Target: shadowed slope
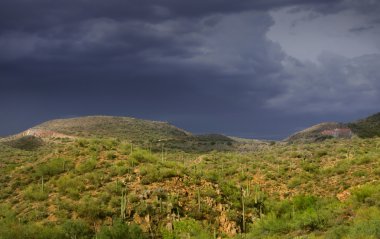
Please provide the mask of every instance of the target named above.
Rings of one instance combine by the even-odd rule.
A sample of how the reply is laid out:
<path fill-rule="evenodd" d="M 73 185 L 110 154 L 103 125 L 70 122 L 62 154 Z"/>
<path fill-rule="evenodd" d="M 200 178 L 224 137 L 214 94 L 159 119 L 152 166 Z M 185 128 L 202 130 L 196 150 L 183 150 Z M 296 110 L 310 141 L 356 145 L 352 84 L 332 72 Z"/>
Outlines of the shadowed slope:
<path fill-rule="evenodd" d="M 380 113 L 378 113 L 363 119 L 362 119 L 352 123 L 347 124 L 352 130 L 352 131 L 360 137 L 365 138 L 379 137 L 380 135 Z"/>

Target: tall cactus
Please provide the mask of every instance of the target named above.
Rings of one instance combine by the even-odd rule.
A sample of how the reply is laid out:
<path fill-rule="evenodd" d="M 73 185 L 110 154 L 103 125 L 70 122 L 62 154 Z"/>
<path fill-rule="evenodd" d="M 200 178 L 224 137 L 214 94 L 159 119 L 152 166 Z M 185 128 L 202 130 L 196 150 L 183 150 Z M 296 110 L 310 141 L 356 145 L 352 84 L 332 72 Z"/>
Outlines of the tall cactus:
<path fill-rule="evenodd" d="M 44 191 L 44 178 L 42 175 L 41 182 L 41 190 L 43 194 Z"/>
<path fill-rule="evenodd" d="M 121 213 L 120 215 L 122 220 L 124 220 L 126 217 L 126 213 L 125 215 L 127 203 L 126 191 L 124 189 L 122 192 L 121 198 L 120 213 Z"/>
<path fill-rule="evenodd" d="M 246 231 L 245 226 L 246 222 L 245 224 L 245 207 L 244 198 L 245 194 L 244 196 L 244 190 L 242 186 L 241 189 L 241 197 L 242 213 L 242 232 L 244 233 Z"/>
<path fill-rule="evenodd" d="M 256 185 L 255 188 L 254 202 L 256 206 L 255 206 L 259 211 L 259 215 L 261 218 L 263 211 L 263 202 L 265 198 L 263 194 L 258 185 Z"/>
<path fill-rule="evenodd" d="M 198 212 L 201 212 L 201 206 L 200 191 L 198 187 L 197 194 L 198 208 Z"/>

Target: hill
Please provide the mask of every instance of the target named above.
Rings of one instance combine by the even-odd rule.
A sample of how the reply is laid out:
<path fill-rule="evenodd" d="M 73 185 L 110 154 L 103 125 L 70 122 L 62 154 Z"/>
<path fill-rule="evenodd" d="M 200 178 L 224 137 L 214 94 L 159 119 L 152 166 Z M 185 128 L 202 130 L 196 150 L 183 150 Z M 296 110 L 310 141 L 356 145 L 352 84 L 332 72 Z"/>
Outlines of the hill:
<path fill-rule="evenodd" d="M 350 127 L 354 133 L 360 137 L 365 138 L 379 137 L 380 135 L 380 113 L 378 113 L 363 119 L 348 124 L 348 127 Z"/>
<path fill-rule="evenodd" d="M 288 137 L 285 141 L 292 142 L 297 142 L 295 141 L 303 142 L 307 142 L 320 141 L 329 138 L 331 138 L 330 135 L 324 135 L 322 132 L 339 128 L 346 128 L 345 124 L 334 122 L 324 122 L 326 123 L 321 123 L 308 128 L 298 132 Z"/>
<path fill-rule="evenodd" d="M 183 130 L 169 124 L 165 122 L 145 120 L 127 117 L 99 116 L 89 116 L 87 117 L 82 117 L 66 119 L 59 119 L 45 122 L 32 128 L 34 130 L 40 130 L 54 132 L 66 135 L 81 137 L 113 138 L 126 139 L 138 142 L 142 142 L 185 138 L 191 134 Z"/>
<path fill-rule="evenodd" d="M 89 116 L 85 117 L 80 117 L 76 118 L 51 120 L 31 128 L 17 135 L 8 137 L 9 145 L 15 145 L 15 142 L 26 140 L 25 136 L 44 139 L 55 138 L 64 138 L 68 139 L 85 138 L 108 139 L 126 140 L 131 144 L 143 147 L 148 148 L 154 151 L 169 150 L 176 150 L 205 152 L 213 150 L 219 150 L 250 149 L 259 147 L 264 142 L 254 141 L 248 143 L 230 137 L 219 134 L 193 135 L 191 133 L 165 122 L 145 120 L 128 117 L 100 116 Z"/>
<path fill-rule="evenodd" d="M 334 137 L 337 138 L 350 138 L 355 135 L 361 138 L 365 138 L 380 137 L 380 113 L 378 113 L 363 119 L 358 120 L 354 122 L 346 123 L 328 122 L 315 125 L 311 127 L 295 133 L 284 140 L 288 142 L 308 142 L 319 141 Z"/>

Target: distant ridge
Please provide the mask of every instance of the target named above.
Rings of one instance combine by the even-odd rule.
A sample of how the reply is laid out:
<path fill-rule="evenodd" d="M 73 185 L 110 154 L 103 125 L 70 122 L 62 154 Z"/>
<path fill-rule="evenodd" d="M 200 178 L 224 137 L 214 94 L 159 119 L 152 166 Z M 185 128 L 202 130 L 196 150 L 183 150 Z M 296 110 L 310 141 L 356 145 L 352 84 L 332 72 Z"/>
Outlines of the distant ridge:
<path fill-rule="evenodd" d="M 196 135 L 165 122 L 140 119 L 129 117 L 103 116 L 86 116 L 66 119 L 57 119 L 48 121 L 38 125 L 16 135 L 0 138 L 1 142 L 16 140 L 26 137 L 23 142 L 37 141 L 33 138 L 49 139 L 50 138 L 66 138 L 70 139 L 81 138 L 112 138 L 120 140 L 126 140 L 139 145 L 153 147 L 163 144 L 168 148 L 186 150 L 198 150 L 205 151 L 217 149 L 218 150 L 228 150 L 247 147 L 250 148 L 267 143 L 270 141 L 250 140 L 227 136 L 220 134 L 212 134 Z M 339 138 L 349 138 L 356 136 L 363 138 L 380 137 L 380 113 L 378 113 L 351 123 L 326 122 L 315 125 L 295 133 L 283 140 L 286 142 L 310 142 L 321 141 L 332 137 Z M 19 145 L 20 142 L 16 141 L 11 145 Z"/>
<path fill-rule="evenodd" d="M 326 130 L 333 130 L 337 128 L 345 128 L 346 126 L 345 124 L 334 122 L 325 122 L 310 127 L 296 133 L 292 135 L 285 139 L 285 141 L 291 142 L 300 141 L 315 141 L 322 140 L 329 137 L 323 136 L 322 132 Z"/>
<path fill-rule="evenodd" d="M 380 112 L 363 119 L 359 120 L 348 124 L 348 127 L 352 129 L 353 132 L 357 135 L 362 138 L 365 138 L 380 137 Z"/>
<path fill-rule="evenodd" d="M 146 141 L 159 140 L 173 138 L 182 138 L 191 135 L 190 133 L 176 127 L 165 122 L 145 120 L 128 117 L 102 116 L 84 116 L 86 117 L 81 117 L 65 119 L 58 119 L 45 122 L 32 128 L 31 130 L 55 132 L 57 134 L 79 137 L 99 137 L 112 138 L 127 139 L 137 141 Z"/>
<path fill-rule="evenodd" d="M 349 123 L 327 122 L 322 123 L 312 126 L 301 131 L 295 133 L 284 140 L 288 142 L 305 141 L 303 142 L 311 141 L 315 141 L 322 140 L 333 137 L 340 138 L 349 138 L 352 136 L 357 136 L 361 138 L 365 138 L 380 137 L 380 113 L 377 113 L 366 118 L 358 120 L 354 122 Z M 335 130 L 336 134 L 333 134 Z"/>
<path fill-rule="evenodd" d="M 164 145 L 169 149 L 176 149 L 188 151 L 231 150 L 235 149 L 255 148 L 261 141 L 243 142 L 221 134 L 213 134 L 195 135 L 185 130 L 181 129 L 166 122 L 146 120 L 129 117 L 103 116 L 87 116 L 72 118 L 51 120 L 38 125 L 16 135 L 7 137 L 5 140 L 14 142 L 23 141 L 29 141 L 35 138 L 47 139 L 58 138 L 76 139 L 77 138 L 111 138 L 119 140 L 126 140 L 134 144 L 158 150 Z M 18 145 L 18 143 L 13 143 L 10 145 Z"/>

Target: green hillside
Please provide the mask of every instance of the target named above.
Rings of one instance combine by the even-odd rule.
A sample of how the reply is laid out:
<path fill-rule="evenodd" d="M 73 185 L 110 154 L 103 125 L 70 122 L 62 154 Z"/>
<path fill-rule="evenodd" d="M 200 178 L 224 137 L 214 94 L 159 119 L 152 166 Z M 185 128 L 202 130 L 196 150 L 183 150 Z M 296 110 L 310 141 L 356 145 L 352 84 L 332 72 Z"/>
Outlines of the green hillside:
<path fill-rule="evenodd" d="M 236 152 L 216 151 L 204 153 L 176 151 L 150 152 L 148 148 L 131 147 L 130 142 L 118 139 L 80 138 L 76 139 L 46 139 L 43 145 L 33 150 L 22 150 L 0 143 L 0 235 L 4 238 L 220 238 L 343 238 L 376 238 L 380 212 L 378 203 L 380 199 L 379 189 L 380 171 L 380 139 L 327 140 L 322 142 L 289 145 L 280 143 L 271 144 L 252 151 Z"/>
<path fill-rule="evenodd" d="M 89 117 L 84 117 L 65 119 L 61 119 L 49 121 L 34 127 L 34 129 L 40 129 L 52 131 L 64 134 L 82 137 L 91 137 L 110 138 L 129 139 L 138 142 L 156 141 L 164 139 L 166 140 L 170 139 L 185 138 L 191 134 L 183 130 L 164 122 L 145 120 L 127 117 L 97 116 L 87 116 Z"/>
<path fill-rule="evenodd" d="M 297 142 L 306 141 L 310 142 L 321 141 L 332 137 L 321 134 L 325 130 L 333 130 L 337 128 L 347 128 L 351 129 L 352 133 L 357 136 L 361 138 L 365 138 L 380 137 L 380 113 L 378 113 L 363 119 L 353 122 L 347 123 L 327 122 L 318 124 L 311 127 L 298 132 L 288 137 L 285 141 L 290 142 Z"/>
<path fill-rule="evenodd" d="M 79 238 L 116 239 L 121 238 L 161 238 L 166 239 L 213 238 L 380 238 L 380 137 L 366 139 L 355 137 L 350 139 L 328 138 L 322 141 L 265 142 L 228 137 L 216 134 L 196 136 L 164 123 L 116 117 L 85 117 L 87 118 L 51 121 L 38 126 L 31 131 L 0 140 L 0 238 L 42 238 L 72 239 Z M 151 143 L 143 143 L 147 138 L 160 140 L 155 149 Z M 304 132 L 312 132 L 332 125 L 320 125 Z M 143 127 L 151 127 L 151 135 Z M 138 134 L 140 128 L 144 137 Z"/>
<path fill-rule="evenodd" d="M 380 112 L 369 117 L 357 121 L 349 124 L 348 125 L 352 130 L 352 131 L 360 137 L 365 138 L 379 137 L 380 135 Z"/>
<path fill-rule="evenodd" d="M 326 123 L 321 123 L 305 129 L 301 131 L 297 132 L 285 139 L 285 141 L 292 142 L 300 141 L 298 142 L 304 141 L 311 142 L 321 140 L 319 141 L 329 138 L 322 135 L 321 132 L 325 130 L 330 130 L 341 127 L 344 127 L 343 124 L 338 123 L 334 122 L 324 122 Z"/>
<path fill-rule="evenodd" d="M 149 148 L 156 151 L 165 148 L 169 150 L 200 151 L 223 150 L 229 150 L 233 149 L 236 143 L 233 139 L 219 134 L 201 135 L 194 135 L 182 129 L 176 127 L 165 122 L 145 120 L 127 117 L 97 116 L 84 117 L 65 119 L 61 119 L 49 121 L 34 127 L 31 130 L 38 134 L 45 136 L 57 134 L 65 136 L 96 138 L 111 138 L 119 140 L 126 140 L 135 145 Z"/>

